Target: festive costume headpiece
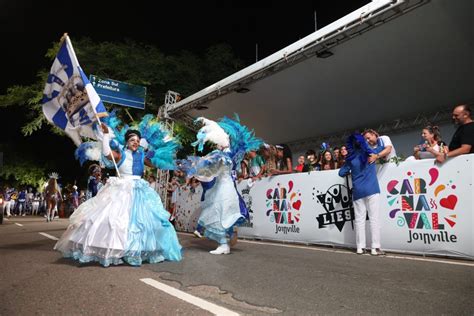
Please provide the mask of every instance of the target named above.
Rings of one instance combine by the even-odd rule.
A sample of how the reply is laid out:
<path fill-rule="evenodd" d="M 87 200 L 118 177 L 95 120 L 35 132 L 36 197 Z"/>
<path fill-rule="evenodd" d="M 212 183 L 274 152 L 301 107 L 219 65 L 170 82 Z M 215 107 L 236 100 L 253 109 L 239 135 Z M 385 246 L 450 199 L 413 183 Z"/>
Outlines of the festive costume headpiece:
<path fill-rule="evenodd" d="M 130 129 L 126 131 L 125 136 L 125 141 L 128 141 L 131 137 L 136 136 L 140 139 L 141 139 L 141 133 L 139 131 L 132 129 Z"/>
<path fill-rule="evenodd" d="M 59 179 L 59 174 L 56 172 L 51 172 L 48 176 L 50 177 L 48 178 L 57 179 L 55 180 Z"/>
<path fill-rule="evenodd" d="M 110 146 L 112 150 L 120 151 L 124 148 L 129 137 L 136 134 L 140 139 L 141 150 L 147 150 L 146 157 L 151 161 L 153 165 L 161 169 L 171 170 L 175 168 L 175 155 L 180 146 L 177 140 L 171 136 L 167 130 L 150 114 L 145 115 L 139 123 L 131 127 L 124 123 L 116 116 L 116 111 L 112 111 L 109 115 L 101 120 L 108 126 L 111 135 Z M 86 160 L 101 161 L 109 168 L 113 168 L 112 164 L 109 160 L 102 156 L 101 145 L 99 142 L 88 142 L 80 145 L 76 152 L 76 158 L 83 164 Z"/>
<path fill-rule="evenodd" d="M 240 119 L 236 113 L 234 119 L 231 119 L 227 117 L 222 118 L 219 122 L 217 122 L 201 117 L 195 120 L 204 123 L 204 125 L 198 132 L 197 137 L 197 141 L 192 144 L 194 146 L 198 145 L 198 150 L 202 151 L 204 143 L 208 141 L 229 150 L 229 155 L 232 159 L 234 164 L 240 163 L 246 153 L 252 150 L 257 150 L 264 143 L 260 139 L 255 137 L 253 130 L 249 130 L 246 126 L 240 124 Z"/>
<path fill-rule="evenodd" d="M 207 119 L 203 117 L 200 117 L 195 120 L 195 124 L 200 122 L 203 123 L 203 127 L 200 128 L 197 135 L 197 140 L 191 144 L 194 146 L 198 146 L 198 151 L 202 151 L 206 142 L 210 142 L 215 144 L 223 148 L 226 148 L 230 146 L 229 140 L 229 136 L 222 128 L 219 124 L 214 121 Z"/>
<path fill-rule="evenodd" d="M 348 154 L 345 161 L 351 161 L 357 157 L 362 165 L 367 164 L 367 159 L 370 155 L 375 153 L 372 148 L 370 148 L 367 142 L 363 136 L 359 133 L 353 133 L 347 138 L 346 147 Z"/>

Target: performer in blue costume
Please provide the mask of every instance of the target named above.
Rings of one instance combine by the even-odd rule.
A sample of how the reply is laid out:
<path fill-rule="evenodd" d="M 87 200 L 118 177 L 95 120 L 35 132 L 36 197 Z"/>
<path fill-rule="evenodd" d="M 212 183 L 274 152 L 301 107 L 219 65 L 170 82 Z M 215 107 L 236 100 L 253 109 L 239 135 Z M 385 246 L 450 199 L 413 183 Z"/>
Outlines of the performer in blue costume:
<path fill-rule="evenodd" d="M 124 262 L 137 267 L 143 262 L 156 263 L 164 260 L 177 261 L 182 260 L 181 248 L 174 228 L 169 221 L 169 214 L 164 208 L 159 196 L 141 177 L 144 170 L 144 165 L 155 166 L 165 169 L 174 169 L 174 155 L 178 146 L 177 142 L 168 136 L 158 122 L 152 121 L 152 116 L 146 116 L 137 129 L 130 129 L 126 126 L 120 130 L 116 129 L 121 122 L 113 115 L 107 119 L 108 126 L 102 123 L 103 138 L 98 143 L 83 143 L 76 151 L 76 156 L 82 163 L 86 160 L 101 160 L 110 166 L 112 155 L 116 160 L 121 177 L 112 177 L 96 196 L 83 203 L 70 217 L 70 225 L 55 246 L 64 256 L 84 262 L 97 261 L 107 268 L 110 264 L 117 265 Z M 95 151 L 98 147 L 102 148 L 102 156 Z M 110 141 L 111 133 L 111 129 L 116 140 Z M 147 153 L 139 144 L 149 147 Z"/>
<path fill-rule="evenodd" d="M 193 145 L 198 146 L 198 150 L 202 151 L 205 142 L 211 142 L 218 148 L 204 157 L 188 157 L 188 160 L 182 162 L 182 169 L 186 172 L 188 177 L 195 177 L 200 181 L 203 187 L 202 204 L 202 210 L 198 222 L 198 226 L 204 229 L 204 236 L 217 242 L 219 246 L 214 250 L 210 251 L 211 254 L 230 254 L 229 240 L 236 240 L 236 233 L 234 228 L 248 219 L 248 211 L 242 198 L 236 188 L 236 174 L 235 170 L 242 160 L 246 152 L 258 149 L 263 142 L 254 136 L 253 132 L 241 125 L 237 116 L 234 120 L 225 117 L 218 123 L 201 117 L 195 120 L 204 124 L 197 134 L 197 140 Z"/>
<path fill-rule="evenodd" d="M 384 253 L 380 248 L 380 225 L 379 221 L 380 203 L 379 197 L 380 192 L 375 163 L 369 163 L 369 156 L 375 152 L 368 144 L 361 134 L 355 133 L 348 137 L 346 147 L 349 152 L 344 165 L 339 171 L 339 176 L 343 177 L 351 174 L 353 187 L 352 190 L 355 218 L 355 226 L 357 254 L 361 254 L 365 253 L 366 244 L 365 229 L 366 216 L 368 212 L 371 235 L 371 255 L 383 255 Z"/>

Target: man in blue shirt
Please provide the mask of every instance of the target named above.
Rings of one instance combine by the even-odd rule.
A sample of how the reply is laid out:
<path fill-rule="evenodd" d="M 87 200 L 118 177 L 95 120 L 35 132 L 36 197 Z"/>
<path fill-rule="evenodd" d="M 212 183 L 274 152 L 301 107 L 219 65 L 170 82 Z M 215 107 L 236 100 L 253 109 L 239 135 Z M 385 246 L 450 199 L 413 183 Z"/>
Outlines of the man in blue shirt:
<path fill-rule="evenodd" d="M 383 255 L 384 253 L 380 248 L 380 235 L 379 210 L 380 204 L 379 200 L 380 190 L 376 172 L 375 163 L 369 163 L 370 156 L 374 154 L 374 150 L 370 148 L 363 136 L 358 133 L 350 135 L 347 141 L 348 156 L 344 165 L 339 171 L 339 176 L 343 177 L 351 174 L 353 188 L 352 188 L 355 219 L 355 225 L 357 254 L 364 254 L 366 246 L 365 227 L 366 215 L 368 211 L 371 235 L 371 255 Z"/>

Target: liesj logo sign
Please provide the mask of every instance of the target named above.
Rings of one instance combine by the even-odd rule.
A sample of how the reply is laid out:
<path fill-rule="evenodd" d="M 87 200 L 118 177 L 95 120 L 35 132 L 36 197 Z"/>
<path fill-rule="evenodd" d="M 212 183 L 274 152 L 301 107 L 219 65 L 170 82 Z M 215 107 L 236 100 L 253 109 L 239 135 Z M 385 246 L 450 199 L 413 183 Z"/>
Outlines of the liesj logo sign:
<path fill-rule="evenodd" d="M 319 215 L 317 218 L 319 228 L 323 228 L 329 225 L 335 225 L 341 232 L 345 224 L 345 223 L 349 221 L 353 224 L 354 216 L 354 211 L 353 207 L 351 189 L 344 185 L 340 184 L 335 184 L 328 188 L 326 192 L 322 193 L 316 195 L 318 203 L 322 205 L 326 212 Z"/>

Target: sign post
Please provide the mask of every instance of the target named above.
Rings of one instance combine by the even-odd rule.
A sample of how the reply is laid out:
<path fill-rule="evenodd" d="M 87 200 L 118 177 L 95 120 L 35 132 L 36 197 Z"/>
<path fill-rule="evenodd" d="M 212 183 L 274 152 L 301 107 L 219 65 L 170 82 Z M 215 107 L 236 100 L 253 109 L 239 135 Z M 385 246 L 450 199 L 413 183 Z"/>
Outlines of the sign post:
<path fill-rule="evenodd" d="M 94 75 L 90 75 L 90 82 L 102 100 L 102 101 L 123 106 L 141 109 L 145 109 L 146 87 L 131 84 L 111 79 L 105 79 Z"/>

